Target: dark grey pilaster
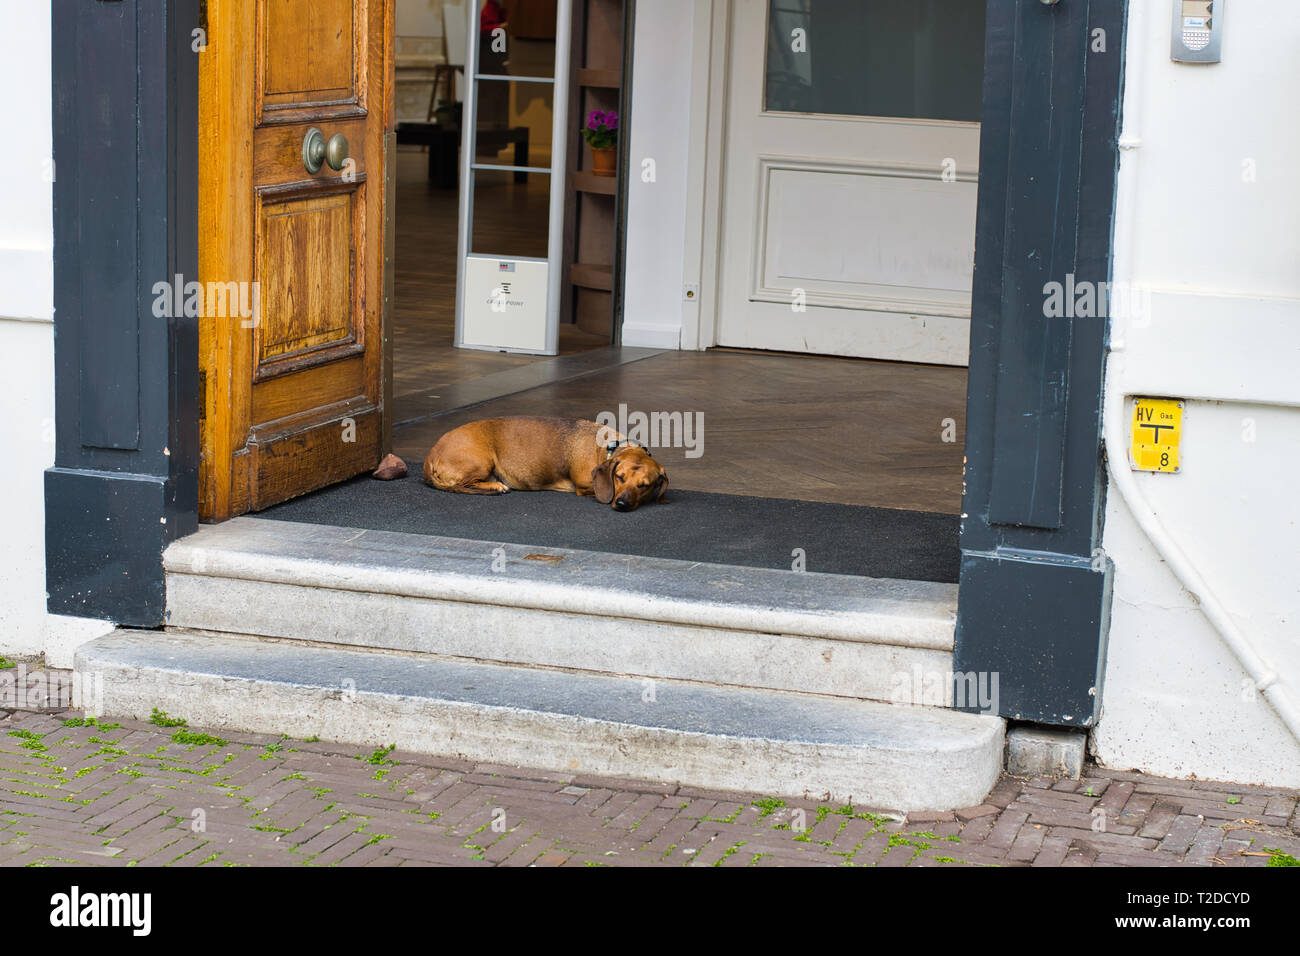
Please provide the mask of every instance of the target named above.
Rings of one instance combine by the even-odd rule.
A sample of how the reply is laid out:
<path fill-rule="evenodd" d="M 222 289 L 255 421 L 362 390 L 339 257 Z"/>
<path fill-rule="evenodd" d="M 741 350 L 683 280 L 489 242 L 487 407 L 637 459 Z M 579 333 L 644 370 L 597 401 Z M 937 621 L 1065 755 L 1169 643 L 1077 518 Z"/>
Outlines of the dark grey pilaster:
<path fill-rule="evenodd" d="M 198 380 L 197 318 L 156 318 L 154 284 L 177 276 L 197 278 L 197 66 L 192 33 L 198 26 L 198 0 L 103 2 L 99 0 L 56 0 L 53 6 L 54 224 L 56 463 L 46 474 L 46 556 L 49 611 L 149 626 L 162 624 L 164 597 L 161 554 L 169 541 L 196 528 L 198 457 Z"/>
<path fill-rule="evenodd" d="M 1100 540 L 1105 488 L 1100 416 L 1107 323 L 1103 317 L 1047 317 L 1044 288 L 1049 282 L 1100 283 L 1109 280 L 1127 0 L 1068 0 L 1052 5 L 1026 0 L 989 0 L 968 406 L 962 561 L 955 670 L 998 674 L 1002 715 L 1064 726 L 1091 726 L 1099 711 L 1113 567 L 1095 552 Z"/>

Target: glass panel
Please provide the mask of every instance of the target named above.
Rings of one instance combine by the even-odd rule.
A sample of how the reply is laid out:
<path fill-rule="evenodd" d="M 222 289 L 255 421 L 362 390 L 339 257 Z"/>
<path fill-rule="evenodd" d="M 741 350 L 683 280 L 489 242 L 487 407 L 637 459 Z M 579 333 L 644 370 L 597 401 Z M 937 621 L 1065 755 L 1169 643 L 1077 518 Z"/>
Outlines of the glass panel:
<path fill-rule="evenodd" d="M 765 109 L 772 111 L 979 121 L 983 73 L 984 3 L 979 0 L 769 0 Z"/>
<path fill-rule="evenodd" d="M 497 0 L 486 0 L 480 11 L 479 38 L 479 73 L 483 75 L 505 75 L 543 77 L 554 77 L 556 4 L 545 0 L 517 0 L 509 4 L 509 16 Z"/>
<path fill-rule="evenodd" d="M 547 258 L 548 251 L 550 176 L 546 174 L 475 170 L 471 243 L 471 253 L 506 258 Z"/>
<path fill-rule="evenodd" d="M 479 81 L 477 88 L 476 162 L 503 165 L 519 165 L 549 167 L 553 117 L 552 108 L 554 88 L 551 84 L 514 81 Z"/>

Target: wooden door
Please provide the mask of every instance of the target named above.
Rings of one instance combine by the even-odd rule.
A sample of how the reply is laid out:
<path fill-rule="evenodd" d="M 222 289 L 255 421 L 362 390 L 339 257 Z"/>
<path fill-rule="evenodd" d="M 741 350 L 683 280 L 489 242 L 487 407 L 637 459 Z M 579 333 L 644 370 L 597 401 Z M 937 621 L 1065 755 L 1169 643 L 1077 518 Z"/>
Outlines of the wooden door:
<path fill-rule="evenodd" d="M 199 280 L 205 306 L 200 323 L 201 415 L 200 518 L 212 521 L 263 508 L 373 468 L 388 444 L 385 393 L 385 258 L 392 255 L 386 228 L 386 169 L 393 156 L 392 0 L 207 0 L 207 46 L 200 55 Z M 340 134 L 349 144 L 346 160 L 337 151 L 314 173 L 304 160 L 303 140 L 314 127 L 326 141 Z"/>
<path fill-rule="evenodd" d="M 732 15 L 717 339 L 719 345 L 956 365 L 967 365 L 975 229 L 984 10 L 975 0 L 824 0 L 812 4 L 770 0 L 735 0 Z"/>

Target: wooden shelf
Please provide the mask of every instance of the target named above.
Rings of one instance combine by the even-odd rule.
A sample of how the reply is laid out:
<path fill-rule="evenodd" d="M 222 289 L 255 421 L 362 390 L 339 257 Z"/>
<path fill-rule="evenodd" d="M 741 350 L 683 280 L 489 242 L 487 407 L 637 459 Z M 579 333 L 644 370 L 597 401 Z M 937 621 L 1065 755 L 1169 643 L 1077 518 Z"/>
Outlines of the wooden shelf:
<path fill-rule="evenodd" d="M 612 265 L 581 263 L 575 263 L 570 266 L 570 280 L 572 284 L 580 287 L 608 292 L 612 290 Z"/>
<path fill-rule="evenodd" d="M 576 81 L 578 86 L 619 89 L 621 85 L 621 70 L 615 69 L 577 68 L 576 73 Z"/>
<path fill-rule="evenodd" d="M 588 171 L 572 171 L 574 188 L 578 191 L 584 193 L 614 196 L 616 192 L 617 178 L 610 176 L 598 176 Z"/>
<path fill-rule="evenodd" d="M 624 194 L 616 176 L 595 176 L 580 130 L 581 122 L 572 122 L 566 141 L 570 167 L 564 176 L 565 228 L 562 253 L 565 270 L 561 293 L 561 315 L 591 334 L 613 341 L 619 336 L 615 324 L 619 297 L 614 290 L 615 257 L 620 255 L 620 233 Z M 624 82 L 628 0 L 573 0 L 571 29 L 572 53 L 568 89 L 570 116 L 584 120 L 593 109 L 626 111 L 630 79 Z"/>

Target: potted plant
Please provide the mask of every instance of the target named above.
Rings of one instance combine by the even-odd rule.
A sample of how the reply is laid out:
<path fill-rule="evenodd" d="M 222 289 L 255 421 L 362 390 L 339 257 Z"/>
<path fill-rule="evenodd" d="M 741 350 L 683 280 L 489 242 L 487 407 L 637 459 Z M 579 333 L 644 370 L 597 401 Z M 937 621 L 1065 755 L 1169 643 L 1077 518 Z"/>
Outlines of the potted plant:
<path fill-rule="evenodd" d="M 602 176 L 614 176 L 616 172 L 616 147 L 618 128 L 618 114 L 613 111 L 592 110 L 582 131 L 585 139 L 592 151 L 593 160 L 592 174 Z"/>

